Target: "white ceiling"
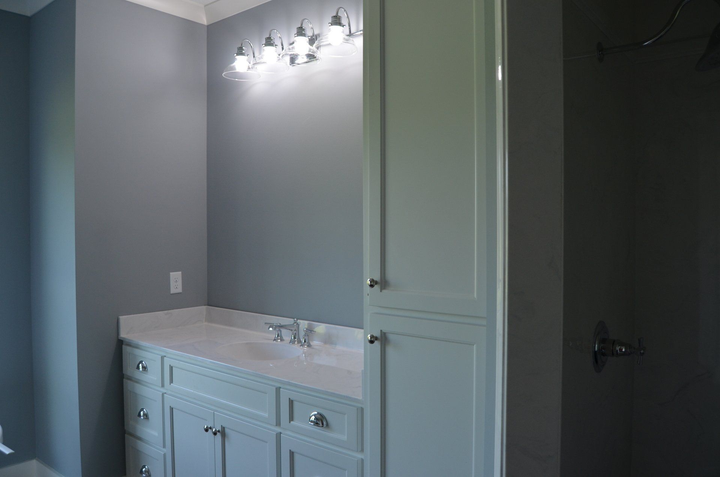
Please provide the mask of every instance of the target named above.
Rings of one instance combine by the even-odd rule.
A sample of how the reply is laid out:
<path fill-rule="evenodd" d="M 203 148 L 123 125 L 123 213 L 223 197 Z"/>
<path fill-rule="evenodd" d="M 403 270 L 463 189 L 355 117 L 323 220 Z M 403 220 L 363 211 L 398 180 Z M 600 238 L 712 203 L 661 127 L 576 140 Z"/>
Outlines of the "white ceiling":
<path fill-rule="evenodd" d="M 216 22 L 269 1 L 271 0 L 126 0 L 131 2 L 206 25 Z M 53 1 L 51 0 L 0 0 L 0 9 L 28 16 L 33 15 Z"/>

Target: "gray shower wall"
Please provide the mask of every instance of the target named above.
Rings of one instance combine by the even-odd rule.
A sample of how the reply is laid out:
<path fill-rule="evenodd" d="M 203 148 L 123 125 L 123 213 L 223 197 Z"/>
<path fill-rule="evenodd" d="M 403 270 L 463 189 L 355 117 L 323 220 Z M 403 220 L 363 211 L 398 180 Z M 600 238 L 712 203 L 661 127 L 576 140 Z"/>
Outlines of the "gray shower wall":
<path fill-rule="evenodd" d="M 636 144 L 638 169 L 636 215 L 636 335 L 645 337 L 649 352 L 644 365 L 635 369 L 634 388 L 632 459 L 633 476 L 681 475 L 708 476 L 720 475 L 720 295 L 720 69 L 700 74 L 693 70 L 699 54 L 691 48 L 686 56 L 636 64 Z M 714 20 L 720 21 L 719 9 Z"/>
<path fill-rule="evenodd" d="M 594 58 L 565 60 L 565 258 L 562 444 L 562 475 L 624 476 L 720 475 L 720 421 L 718 371 L 720 363 L 720 194 L 720 71 L 699 74 L 693 69 L 708 40 L 672 42 L 687 37 L 707 36 L 720 18 L 720 11 L 713 2 L 690 3 L 663 45 L 627 55 L 610 56 L 600 65 Z M 592 5 L 594 0 L 565 0 L 564 37 L 566 58 L 591 53 L 598 39 L 610 45 L 651 37 L 665 22 L 676 3 L 672 0 L 639 0 L 631 3 L 632 31 L 619 23 L 615 29 L 608 26 L 609 13 Z M 590 338 L 597 319 L 605 319 L 613 337 L 629 341 L 643 335 L 649 351 L 642 367 L 629 360 L 612 359 L 600 375 L 595 374 L 590 363 Z"/>
<path fill-rule="evenodd" d="M 633 360 L 610 361 L 601 375 L 595 373 L 591 359 L 592 336 L 598 321 L 605 321 L 613 337 L 630 340 L 634 332 L 634 216 L 632 114 L 632 63 L 625 57 L 599 64 L 594 57 L 566 61 L 564 65 L 565 140 L 564 163 L 564 293 L 562 417 L 562 446 L 561 473 L 565 476 L 630 476 Z M 616 31 L 627 27 L 609 12 L 587 3 L 564 0 L 564 54 L 566 58 L 587 54 L 600 39 L 608 45 L 609 39 L 591 18 L 604 18 L 603 26 L 614 25 Z"/>

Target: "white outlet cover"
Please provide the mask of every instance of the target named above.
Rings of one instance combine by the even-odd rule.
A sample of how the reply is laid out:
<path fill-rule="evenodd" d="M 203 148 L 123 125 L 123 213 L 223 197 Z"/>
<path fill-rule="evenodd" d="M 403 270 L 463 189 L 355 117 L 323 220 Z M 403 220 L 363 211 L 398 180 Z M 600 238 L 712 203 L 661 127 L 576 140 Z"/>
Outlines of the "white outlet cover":
<path fill-rule="evenodd" d="M 170 272 L 170 294 L 178 294 L 182 293 L 182 272 Z"/>

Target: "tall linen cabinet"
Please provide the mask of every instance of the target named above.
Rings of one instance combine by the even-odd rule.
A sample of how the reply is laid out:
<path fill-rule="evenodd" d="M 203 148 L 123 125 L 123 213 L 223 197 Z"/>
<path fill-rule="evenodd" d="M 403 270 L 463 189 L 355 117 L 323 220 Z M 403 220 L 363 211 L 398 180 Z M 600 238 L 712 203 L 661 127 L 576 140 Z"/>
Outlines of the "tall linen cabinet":
<path fill-rule="evenodd" d="M 501 172 L 498 167 L 498 62 L 496 52 L 496 13 L 495 0 L 365 0 L 364 32 L 365 76 L 365 297 L 366 369 L 365 373 L 367 477 L 426 476 L 491 476 L 496 472 L 499 452 L 498 412 L 498 316 L 501 260 L 497 245 L 502 243 L 498 195 Z"/>

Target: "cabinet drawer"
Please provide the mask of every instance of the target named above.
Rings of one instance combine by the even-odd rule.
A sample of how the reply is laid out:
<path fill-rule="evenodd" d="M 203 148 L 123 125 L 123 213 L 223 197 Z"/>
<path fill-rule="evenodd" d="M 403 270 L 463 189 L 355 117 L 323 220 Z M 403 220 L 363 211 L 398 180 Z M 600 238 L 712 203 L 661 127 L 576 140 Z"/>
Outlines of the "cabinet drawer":
<path fill-rule="evenodd" d="M 144 475 L 148 477 L 165 477 L 165 453 L 130 436 L 126 435 L 125 439 L 126 451 L 126 472 L 128 476 L 142 475 L 143 467 L 147 467 Z"/>
<path fill-rule="evenodd" d="M 329 450 L 282 435 L 281 439 L 282 455 L 282 477 L 362 477 L 362 459 L 339 452 Z"/>
<path fill-rule="evenodd" d="M 283 389 L 281 393 L 281 427 L 317 440 L 329 443 L 355 451 L 361 450 L 362 437 L 361 410 L 354 406 L 339 403 Z M 314 426 L 311 420 L 311 416 L 314 416 Z M 320 427 L 323 423 L 325 427 Z"/>
<path fill-rule="evenodd" d="M 127 432 L 159 447 L 164 447 L 163 430 L 163 396 L 161 392 L 125 379 L 124 385 L 125 419 L 125 428 Z"/>
<path fill-rule="evenodd" d="M 165 358 L 164 386 L 167 391 L 190 397 L 216 408 L 228 411 L 234 414 L 251 418 L 272 425 L 277 425 L 277 388 L 176 360 Z"/>
<path fill-rule="evenodd" d="M 123 346 L 123 368 L 125 376 L 157 386 L 162 386 L 162 360 L 161 356 L 154 353 L 127 346 Z"/>

